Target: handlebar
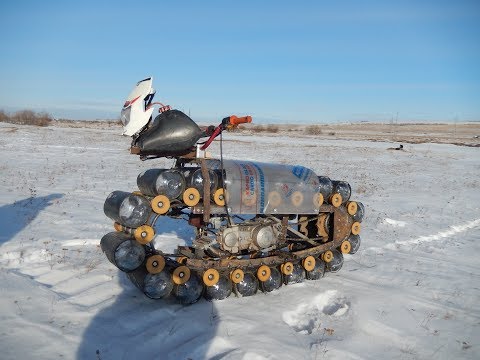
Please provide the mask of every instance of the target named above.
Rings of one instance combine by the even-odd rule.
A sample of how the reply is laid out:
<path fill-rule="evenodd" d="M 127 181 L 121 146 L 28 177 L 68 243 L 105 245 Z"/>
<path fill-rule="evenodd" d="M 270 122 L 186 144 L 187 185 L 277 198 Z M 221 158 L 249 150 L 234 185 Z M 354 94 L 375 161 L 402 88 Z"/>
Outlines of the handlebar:
<path fill-rule="evenodd" d="M 250 116 L 238 117 L 234 115 L 230 115 L 232 116 L 226 117 L 222 120 L 221 124 L 216 127 L 211 134 L 209 138 L 203 145 L 200 149 L 203 151 L 204 150 L 209 146 L 214 139 L 216 137 L 224 130 L 228 128 L 231 128 L 243 123 L 251 123 L 252 121 L 252 117 Z"/>
<path fill-rule="evenodd" d="M 238 117 L 234 115 L 233 115 L 228 118 L 229 120 L 229 124 L 232 125 L 238 125 L 244 123 L 251 123 L 252 121 L 252 117 L 250 116 Z"/>

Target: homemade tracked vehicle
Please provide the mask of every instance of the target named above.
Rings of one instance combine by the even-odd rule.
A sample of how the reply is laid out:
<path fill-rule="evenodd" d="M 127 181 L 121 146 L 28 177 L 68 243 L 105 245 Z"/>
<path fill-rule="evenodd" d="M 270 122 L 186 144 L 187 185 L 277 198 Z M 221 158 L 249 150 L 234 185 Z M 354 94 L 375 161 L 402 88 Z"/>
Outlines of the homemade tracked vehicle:
<path fill-rule="evenodd" d="M 143 160 L 161 157 L 176 158 L 175 167 L 168 169 L 148 169 L 137 177 L 138 192 L 113 191 L 107 198 L 104 205 L 104 214 L 114 221 L 114 231 L 107 234 L 101 239 L 101 247 L 110 262 L 126 273 L 129 279 L 150 298 L 158 299 L 173 295 L 183 304 L 195 303 L 202 295 L 208 300 L 223 299 L 234 293 L 238 296 L 252 296 L 259 290 L 269 292 L 288 284 L 319 279 L 327 272 L 337 272 L 343 265 L 343 254 L 354 254 L 360 246 L 360 224 L 364 216 L 364 207 L 360 202 L 350 201 L 351 187 L 347 182 L 332 180 L 305 167 L 223 159 L 221 132 L 251 121 L 251 117 L 228 116 L 216 127 L 201 128 L 185 114 L 160 103 L 153 103 L 152 78 L 139 81 L 129 96 L 122 110 L 123 134 L 133 137 L 131 152 Z M 154 246 L 155 230 L 165 217 L 184 219 L 197 231 L 191 246 L 179 246 L 174 253 L 166 253 Z M 210 159 L 205 151 L 216 136 L 220 136 L 220 159 Z M 159 115 L 152 120 L 153 106 L 159 104 Z M 203 137 L 208 140 L 199 143 Z"/>

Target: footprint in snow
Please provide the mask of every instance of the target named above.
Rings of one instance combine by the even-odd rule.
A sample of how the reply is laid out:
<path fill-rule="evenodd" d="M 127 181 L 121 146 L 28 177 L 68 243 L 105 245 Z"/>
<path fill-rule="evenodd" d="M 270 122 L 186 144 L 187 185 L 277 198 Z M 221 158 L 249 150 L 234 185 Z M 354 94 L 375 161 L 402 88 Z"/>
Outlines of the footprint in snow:
<path fill-rule="evenodd" d="M 283 321 L 297 332 L 305 334 L 311 334 L 315 331 L 321 331 L 325 327 L 325 323 L 333 318 L 339 318 L 343 316 L 348 312 L 350 305 L 346 298 L 339 296 L 337 290 L 329 290 L 314 297 L 312 301 L 299 304 L 295 310 L 287 311 L 282 314 Z"/>

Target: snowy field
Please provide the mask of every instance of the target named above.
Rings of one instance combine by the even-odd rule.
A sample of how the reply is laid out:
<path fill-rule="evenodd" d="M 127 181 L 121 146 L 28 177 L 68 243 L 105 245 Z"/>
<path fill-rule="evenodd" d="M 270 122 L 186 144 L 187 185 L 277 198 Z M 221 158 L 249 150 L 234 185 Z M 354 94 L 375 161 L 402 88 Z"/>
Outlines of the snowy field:
<path fill-rule="evenodd" d="M 103 255 L 99 246 L 100 237 L 112 230 L 112 222 L 103 215 L 103 201 L 112 190 L 136 190 L 136 175 L 146 168 L 172 166 L 172 160 L 140 161 L 127 151 L 131 140 L 118 135 L 120 129 L 43 128 L 0 124 L 0 359 L 372 359 L 480 359 L 480 149 L 446 144 L 407 144 L 404 151 L 388 151 L 392 143 L 342 140 L 320 140 L 310 137 L 224 135 L 224 157 L 304 165 L 323 175 L 349 181 L 353 189 L 353 199 L 364 203 L 367 211 L 362 227 L 362 248 L 356 255 L 346 255 L 343 269 L 320 280 L 285 286 L 274 292 L 247 298 L 231 298 L 211 303 L 204 300 L 186 308 L 170 300 L 153 301 L 145 297 Z M 193 233 L 183 222 L 168 220 L 157 230 L 156 245 L 167 250 L 191 241 Z M 218 142 L 211 151 L 218 154 Z"/>

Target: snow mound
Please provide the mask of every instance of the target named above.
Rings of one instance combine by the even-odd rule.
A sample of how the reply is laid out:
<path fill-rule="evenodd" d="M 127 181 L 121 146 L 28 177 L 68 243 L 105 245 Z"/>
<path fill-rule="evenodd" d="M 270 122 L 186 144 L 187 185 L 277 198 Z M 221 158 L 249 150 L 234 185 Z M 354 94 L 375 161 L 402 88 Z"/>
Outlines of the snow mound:
<path fill-rule="evenodd" d="M 338 295 L 338 291 L 334 290 L 328 290 L 323 293 L 318 295 L 310 302 L 299 304 L 295 310 L 283 312 L 282 317 L 284 322 L 297 332 L 305 334 L 311 334 L 315 331 L 320 331 L 328 317 L 342 317 L 349 311 L 350 305 L 346 298 Z"/>

